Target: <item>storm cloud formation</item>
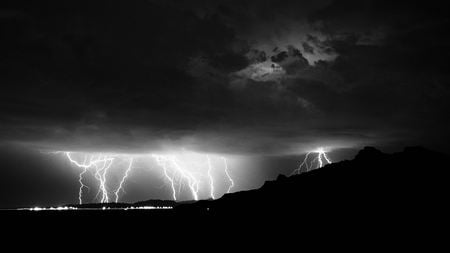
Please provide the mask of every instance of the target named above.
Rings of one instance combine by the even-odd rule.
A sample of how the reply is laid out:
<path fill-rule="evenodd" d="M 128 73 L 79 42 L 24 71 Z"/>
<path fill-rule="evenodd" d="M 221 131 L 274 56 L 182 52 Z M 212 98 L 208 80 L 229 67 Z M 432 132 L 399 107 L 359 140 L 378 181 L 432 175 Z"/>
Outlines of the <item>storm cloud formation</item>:
<path fill-rule="evenodd" d="M 405 1 L 335 0 L 311 1 L 238 0 L 224 1 L 135 1 L 41 1 L 34 3 L 15 1 L 3 3 L 0 9 L 0 65 L 2 91 L 0 95 L 0 137 L 2 142 L 25 143 L 42 148 L 62 150 L 131 150 L 136 152 L 161 149 L 173 146 L 202 151 L 260 154 L 298 153 L 318 144 L 341 147 L 356 146 L 365 144 L 388 145 L 420 144 L 443 149 L 449 137 L 450 92 L 448 66 L 450 47 L 448 8 L 432 2 L 414 4 Z"/>

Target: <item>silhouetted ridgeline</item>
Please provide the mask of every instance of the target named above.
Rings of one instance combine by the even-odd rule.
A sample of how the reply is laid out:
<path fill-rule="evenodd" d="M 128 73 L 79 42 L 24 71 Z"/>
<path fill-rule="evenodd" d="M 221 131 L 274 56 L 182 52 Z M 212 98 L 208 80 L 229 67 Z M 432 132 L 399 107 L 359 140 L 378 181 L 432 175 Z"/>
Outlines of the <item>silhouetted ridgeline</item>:
<path fill-rule="evenodd" d="M 386 218 L 397 218 L 401 220 L 413 219 L 413 222 L 422 216 L 426 215 L 430 218 L 435 218 L 444 213 L 448 184 L 446 175 L 448 156 L 419 147 L 406 148 L 402 153 L 386 154 L 367 146 L 351 161 L 344 161 L 328 165 L 320 169 L 306 173 L 289 177 L 281 175 L 274 181 L 268 181 L 260 189 L 228 194 L 217 200 L 211 201 L 200 201 L 196 203 L 180 205 L 174 209 L 178 212 L 203 212 L 213 215 L 225 215 L 262 214 L 270 216 L 275 213 L 284 214 L 286 218 L 303 219 L 310 217 L 323 217 L 329 219 L 344 219 L 349 216 L 353 219 L 360 217 L 378 220 Z"/>

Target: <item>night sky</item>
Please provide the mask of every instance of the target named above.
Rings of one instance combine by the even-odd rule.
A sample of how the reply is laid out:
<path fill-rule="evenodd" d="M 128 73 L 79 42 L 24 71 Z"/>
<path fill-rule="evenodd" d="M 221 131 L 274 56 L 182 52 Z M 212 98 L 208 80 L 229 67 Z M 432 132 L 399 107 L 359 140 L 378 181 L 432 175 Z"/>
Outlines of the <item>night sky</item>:
<path fill-rule="evenodd" d="M 50 1 L 17 1 L 2 1 L 0 6 L 0 207 L 57 204 L 77 201 L 78 171 L 60 156 L 48 153 L 54 151 L 109 152 L 136 154 L 182 150 L 236 157 L 231 163 L 238 190 L 257 187 L 268 179 L 295 169 L 303 154 L 318 147 L 328 147 L 330 157 L 335 161 L 351 158 L 358 149 L 370 145 L 385 150 L 400 150 L 405 146 L 420 145 L 449 154 L 450 76 L 448 65 L 450 50 L 450 32 L 449 8 L 434 1 L 415 3 L 408 1 L 352 0 L 300 0 L 296 1 L 264 0 L 208 0 Z M 151 198 L 171 198 L 158 172 L 147 174 L 136 170 L 123 201 L 134 201 Z"/>

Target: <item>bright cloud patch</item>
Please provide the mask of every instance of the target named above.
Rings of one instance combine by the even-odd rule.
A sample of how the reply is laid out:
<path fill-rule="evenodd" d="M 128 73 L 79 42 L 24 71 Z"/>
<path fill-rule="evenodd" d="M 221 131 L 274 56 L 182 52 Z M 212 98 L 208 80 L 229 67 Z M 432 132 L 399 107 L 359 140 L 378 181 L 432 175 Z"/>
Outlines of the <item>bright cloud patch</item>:
<path fill-rule="evenodd" d="M 249 65 L 248 67 L 235 73 L 239 77 L 251 79 L 255 81 L 262 81 L 260 82 L 269 81 L 280 81 L 286 72 L 280 65 L 271 61 L 262 62 Z"/>

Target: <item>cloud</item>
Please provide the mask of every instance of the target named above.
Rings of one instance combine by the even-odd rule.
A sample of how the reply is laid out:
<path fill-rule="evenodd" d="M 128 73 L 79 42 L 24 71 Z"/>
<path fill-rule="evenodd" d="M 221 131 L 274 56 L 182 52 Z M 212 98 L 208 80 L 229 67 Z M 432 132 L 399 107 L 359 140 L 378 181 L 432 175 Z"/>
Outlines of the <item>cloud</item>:
<path fill-rule="evenodd" d="M 310 54 L 314 54 L 314 47 L 307 43 L 308 42 L 303 42 L 302 45 L 304 52 Z"/>
<path fill-rule="evenodd" d="M 163 148 L 167 146 L 236 153 L 281 153 L 300 152 L 315 143 L 357 145 L 364 143 L 389 143 L 403 140 L 441 145 L 448 125 L 443 115 L 448 115 L 449 97 L 447 66 L 449 37 L 445 31 L 448 26 L 443 14 L 427 15 L 424 9 L 381 1 L 186 1 L 140 1 L 122 6 L 106 1 L 93 3 L 87 12 L 82 2 L 48 2 L 52 9 L 43 14 L 41 4 L 25 8 L 18 4 L 7 9 L 26 17 L 10 23 L 1 42 L 0 80 L 5 91 L 0 95 L 1 141 L 19 142 L 61 149 L 105 149 L 142 151 Z M 407 25 L 401 20 L 412 20 Z"/>

